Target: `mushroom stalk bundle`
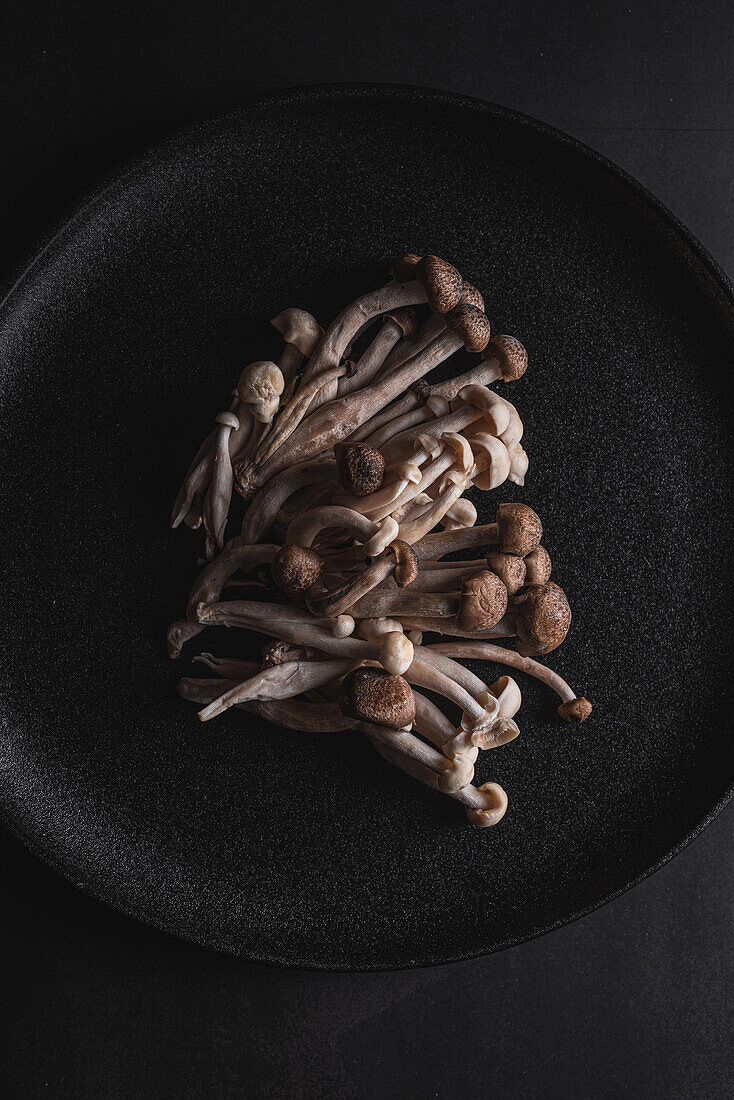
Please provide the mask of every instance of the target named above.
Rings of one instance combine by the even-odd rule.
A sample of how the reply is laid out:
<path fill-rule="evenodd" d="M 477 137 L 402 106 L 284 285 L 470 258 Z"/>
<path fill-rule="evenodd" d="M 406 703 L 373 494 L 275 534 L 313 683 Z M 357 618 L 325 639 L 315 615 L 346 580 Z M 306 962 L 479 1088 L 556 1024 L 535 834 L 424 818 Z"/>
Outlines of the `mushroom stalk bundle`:
<path fill-rule="evenodd" d="M 440 257 L 405 253 L 392 260 L 390 281 L 352 302 L 324 330 L 306 310 L 286 308 L 270 322 L 285 342 L 277 362 L 254 360 L 242 370 L 232 401 L 194 457 L 174 504 L 170 525 L 204 529 L 207 564 L 191 587 L 184 616 L 167 629 L 168 654 L 175 660 L 192 639 L 213 626 L 252 633 L 267 641 L 260 661 L 202 653 L 193 659 L 211 670 L 212 677 L 183 676 L 178 687 L 182 698 L 199 704 L 202 723 L 246 710 L 284 729 L 365 736 L 384 760 L 419 782 L 461 803 L 470 822 L 480 828 L 496 825 L 506 814 L 509 799 L 498 783 L 474 781 L 483 771 L 483 753 L 509 745 L 521 732 L 515 720 L 523 698 L 512 672 L 526 674 L 548 685 L 560 697 L 559 716 L 574 725 L 588 718 L 592 704 L 537 658 L 561 645 L 572 623 L 568 597 L 553 579 L 540 518 L 526 503 L 506 499 L 495 505 L 495 520 L 479 519 L 476 493 L 495 492 L 508 483 L 523 486 L 529 466 L 522 419 L 503 386 L 523 378 L 528 356 L 516 337 L 492 334 L 482 294 Z M 431 382 L 432 371 L 457 354 L 469 356 L 445 382 Z M 235 599 L 230 588 L 265 585 L 264 599 Z M 465 661 L 502 666 L 498 680 L 472 670 Z"/>

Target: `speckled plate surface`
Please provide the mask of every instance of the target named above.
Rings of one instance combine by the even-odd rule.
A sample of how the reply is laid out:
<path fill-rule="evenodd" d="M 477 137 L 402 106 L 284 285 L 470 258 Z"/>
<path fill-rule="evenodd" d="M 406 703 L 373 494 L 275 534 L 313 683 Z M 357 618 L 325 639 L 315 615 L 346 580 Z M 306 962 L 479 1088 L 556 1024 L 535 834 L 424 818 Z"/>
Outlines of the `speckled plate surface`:
<path fill-rule="evenodd" d="M 134 916 L 211 947 L 285 965 L 361 969 L 431 964 L 490 952 L 556 927 L 610 899 L 660 865 L 705 826 L 730 793 L 733 778 L 731 536 L 732 291 L 724 276 L 673 217 L 623 173 L 569 138 L 499 107 L 423 90 L 338 87 L 276 95 L 182 134 L 128 166 L 84 204 L 17 278 L 0 312 L 3 426 L 2 524 L 4 576 L 1 805 L 6 823 L 34 852 L 87 891 Z M 486 521 L 501 500 L 524 499 L 541 513 L 556 572 L 575 609 L 572 633 L 548 662 L 595 702 L 594 716 L 578 729 L 558 721 L 553 697 L 525 680 L 520 739 L 480 760 L 477 777 L 500 781 L 511 805 L 499 828 L 469 828 L 460 807 L 393 770 L 356 734 L 314 736 L 277 730 L 239 712 L 204 727 L 174 689 L 195 648 L 176 665 L 167 660 L 163 630 L 184 606 L 200 536 L 166 528 L 181 471 L 245 362 L 278 353 L 267 319 L 285 305 L 303 306 L 327 322 L 351 295 L 380 283 L 387 257 L 404 247 L 443 254 L 484 291 L 494 330 L 518 334 L 530 352 L 530 372 L 512 393 L 524 420 L 531 467 L 524 490 L 507 486 L 484 501 Z M 245 653 L 255 642 L 221 631 L 199 648 Z"/>

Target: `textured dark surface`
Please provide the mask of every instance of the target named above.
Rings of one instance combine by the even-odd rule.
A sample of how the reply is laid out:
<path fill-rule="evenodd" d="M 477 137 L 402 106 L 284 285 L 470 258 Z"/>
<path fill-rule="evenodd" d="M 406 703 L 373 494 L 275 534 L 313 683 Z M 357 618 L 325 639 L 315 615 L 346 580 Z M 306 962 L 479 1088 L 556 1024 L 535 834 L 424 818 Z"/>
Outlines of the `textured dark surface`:
<path fill-rule="evenodd" d="M 731 803 L 696 841 L 662 870 L 607 906 L 552 934 L 468 963 L 381 974 L 315 974 L 262 967 L 190 945 L 116 913 L 52 872 L 5 831 L 0 834 L 4 889 L 0 898 L 0 958 L 3 976 L 1 1045 L 4 1091 L 19 1097 L 298 1097 L 417 1098 L 432 1096 L 577 1097 L 728 1100 L 731 1094 L 734 960 L 732 930 L 734 807 Z M 507 104 L 567 130 L 617 161 L 667 202 L 730 273 L 734 270 L 734 82 L 734 7 L 726 0 L 601 0 L 582 9 L 577 2 L 467 4 L 379 2 L 349 9 L 331 0 L 305 5 L 212 0 L 206 6 L 171 0 L 142 5 L 129 0 L 59 5 L 8 0 L 0 7 L 3 89 L 0 259 L 4 272 L 38 234 L 125 155 L 189 120 L 239 105 L 250 95 L 290 85 L 335 80 L 385 80 L 437 86 Z"/>
<path fill-rule="evenodd" d="M 730 507 L 731 308 L 722 291 L 677 229 L 627 183 L 569 144 L 495 110 L 421 93 L 344 92 L 292 95 L 199 128 L 136 165 L 83 209 L 25 276 L 5 307 L 2 330 L 9 477 L 4 484 L 7 584 L 27 597 L 6 609 L 4 808 L 12 828 L 73 880 L 128 912 L 211 946 L 289 965 L 361 968 L 420 965 L 492 950 L 554 926 L 616 893 L 661 860 L 705 819 L 732 779 L 729 595 L 729 535 L 720 522 Z M 523 737 L 480 761 L 477 778 L 498 780 L 510 793 L 511 811 L 497 830 L 470 830 L 458 808 L 392 771 L 359 737 L 286 734 L 236 712 L 203 729 L 173 689 L 189 662 L 167 663 L 161 632 L 182 605 L 200 539 L 167 531 L 163 522 L 187 457 L 245 360 L 274 353 L 277 345 L 265 319 L 288 303 L 330 319 L 350 294 L 380 282 L 385 259 L 402 245 L 447 256 L 484 292 L 495 329 L 521 335 L 532 365 L 512 394 L 524 419 L 532 466 L 524 491 L 504 488 L 482 503 L 487 521 L 500 500 L 527 499 L 541 514 L 556 571 L 575 608 L 573 633 L 550 662 L 596 703 L 594 717 L 578 730 L 557 721 L 553 699 L 524 683 Z M 221 630 L 206 641 L 217 653 L 244 652 L 251 643 Z M 29 427 L 42 416 L 44 447 Z M 33 583 L 42 568 L 53 584 Z"/>

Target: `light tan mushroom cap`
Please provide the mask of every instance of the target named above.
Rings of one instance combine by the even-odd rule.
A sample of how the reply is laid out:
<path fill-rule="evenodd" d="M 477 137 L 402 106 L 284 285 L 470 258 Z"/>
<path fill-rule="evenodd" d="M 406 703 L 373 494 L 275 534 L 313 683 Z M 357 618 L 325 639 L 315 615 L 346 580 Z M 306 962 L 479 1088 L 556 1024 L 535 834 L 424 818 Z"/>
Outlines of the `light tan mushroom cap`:
<path fill-rule="evenodd" d="M 466 813 L 468 820 L 477 827 L 489 827 L 497 824 L 505 815 L 508 805 L 508 797 L 503 788 L 498 784 L 489 782 L 481 785 L 478 789 L 486 795 L 486 809 L 467 808 Z"/>
<path fill-rule="evenodd" d="M 382 669 L 358 668 L 349 673 L 343 680 L 340 695 L 340 705 L 344 714 L 362 721 L 376 723 L 392 729 L 399 729 L 412 723 L 415 717 L 415 700 L 409 684 L 400 676 L 391 675 Z"/>
<path fill-rule="evenodd" d="M 545 654 L 557 648 L 564 640 L 569 630 L 571 619 L 571 610 L 567 599 L 562 589 L 551 581 L 543 585 L 530 585 L 514 599 L 515 619 L 517 636 L 516 645 L 517 651 L 523 656 L 535 656 Z"/>
<path fill-rule="evenodd" d="M 459 304 L 463 288 L 463 280 L 459 272 L 450 264 L 434 255 L 429 255 L 422 258 L 416 268 L 416 274 L 425 289 L 428 303 L 431 309 L 436 313 L 447 314 Z"/>
<path fill-rule="evenodd" d="M 294 544 L 282 547 L 277 551 L 271 566 L 271 574 L 273 581 L 280 590 L 287 594 L 295 594 L 307 591 L 315 584 L 321 573 L 323 563 L 318 554 L 310 548 L 305 548 Z"/>
<path fill-rule="evenodd" d="M 458 618 L 460 628 L 469 631 L 481 631 L 490 629 L 501 619 L 507 609 L 508 595 L 507 590 L 498 576 L 488 570 L 483 570 L 473 576 L 466 578 L 463 583 Z"/>
<path fill-rule="evenodd" d="M 403 283 L 408 282 L 416 278 L 416 268 L 421 259 L 420 255 L 414 254 L 407 253 L 398 255 L 394 258 L 389 267 L 389 272 L 398 282 Z"/>
<path fill-rule="evenodd" d="M 542 524 L 537 514 L 528 506 L 518 503 L 509 503 L 499 505 L 496 517 L 499 545 L 502 552 L 515 555 L 524 558 L 534 550 L 542 538 Z"/>
<path fill-rule="evenodd" d="M 446 318 L 447 327 L 461 337 L 468 352 L 481 352 L 486 346 L 490 338 L 491 333 L 489 321 L 483 311 L 475 306 L 467 304 L 460 304 L 449 312 Z"/>
<path fill-rule="evenodd" d="M 270 320 L 270 324 L 282 335 L 285 342 L 294 345 L 305 357 L 310 357 L 323 336 L 323 330 L 314 317 L 306 311 L 295 308 L 288 308 Z"/>
<path fill-rule="evenodd" d="M 343 488 L 350 494 L 361 497 L 367 496 L 379 489 L 383 481 L 385 470 L 385 460 L 380 451 L 365 444 L 366 443 L 343 443 L 334 445 L 338 479 Z"/>
<path fill-rule="evenodd" d="M 552 564 L 550 556 L 544 546 L 538 545 L 530 554 L 525 557 L 526 575 L 526 584 L 544 584 L 550 579 L 552 568 Z"/>
<path fill-rule="evenodd" d="M 509 335 L 500 334 L 492 337 L 485 349 L 483 359 L 496 358 L 499 362 L 499 366 L 502 377 L 505 382 L 514 381 L 523 376 L 527 369 L 528 359 L 526 350 L 519 340 Z"/>
<path fill-rule="evenodd" d="M 526 582 L 526 565 L 523 558 L 498 551 L 493 551 L 487 554 L 487 564 L 490 570 L 498 576 L 506 588 L 508 595 L 513 596 Z"/>
<path fill-rule="evenodd" d="M 572 723 L 577 724 L 586 720 L 592 712 L 592 704 L 584 697 L 578 697 L 575 699 L 561 704 L 558 708 L 558 712 L 561 718 Z"/>

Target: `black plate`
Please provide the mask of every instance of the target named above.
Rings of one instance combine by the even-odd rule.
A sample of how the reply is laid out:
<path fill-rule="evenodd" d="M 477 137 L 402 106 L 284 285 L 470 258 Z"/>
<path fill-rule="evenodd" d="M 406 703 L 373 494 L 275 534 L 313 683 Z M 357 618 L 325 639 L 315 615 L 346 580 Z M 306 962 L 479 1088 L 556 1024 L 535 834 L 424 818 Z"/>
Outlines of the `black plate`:
<path fill-rule="evenodd" d="M 300 966 L 370 969 L 442 962 L 496 950 L 567 922 L 618 894 L 660 865 L 704 827 L 732 792 L 731 439 L 733 310 L 730 285 L 690 235 L 635 182 L 573 140 L 499 107 L 427 91 L 343 87 L 299 91 L 269 98 L 176 137 L 127 168 L 87 202 L 20 275 L 2 310 L 4 611 L 2 806 L 7 824 L 40 856 L 96 897 L 181 936 L 250 958 Z M 163 629 L 182 610 L 201 538 L 166 527 L 181 472 L 245 362 L 279 351 L 266 319 L 285 305 L 304 306 L 326 321 L 353 295 L 382 281 L 387 257 L 402 247 L 445 255 L 485 292 L 494 330 L 517 333 L 529 348 L 531 368 L 512 394 L 523 416 L 532 465 L 524 491 L 506 486 L 484 505 L 487 520 L 500 500 L 523 499 L 540 511 L 559 581 L 575 608 L 572 634 L 548 662 L 595 702 L 594 716 L 577 730 L 556 719 L 554 698 L 525 680 L 520 739 L 480 760 L 479 779 L 497 779 L 510 792 L 510 810 L 498 829 L 469 828 L 460 807 L 391 770 L 359 735 L 315 736 L 279 731 L 236 712 L 203 728 L 175 691 L 176 678 L 193 666 L 166 659 Z M 243 639 L 220 631 L 200 647 L 230 653 Z"/>

